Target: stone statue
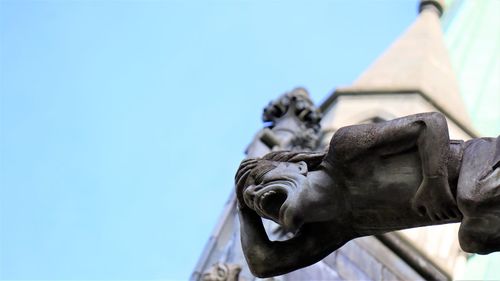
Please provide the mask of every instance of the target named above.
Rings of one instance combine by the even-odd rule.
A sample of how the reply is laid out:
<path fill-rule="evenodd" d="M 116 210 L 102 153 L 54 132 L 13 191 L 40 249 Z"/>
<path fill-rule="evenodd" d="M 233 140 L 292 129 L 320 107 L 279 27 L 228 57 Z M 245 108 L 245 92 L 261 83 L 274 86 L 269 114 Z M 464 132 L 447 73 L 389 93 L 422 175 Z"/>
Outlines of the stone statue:
<path fill-rule="evenodd" d="M 203 274 L 201 280 L 204 281 L 246 281 L 239 277 L 241 270 L 241 266 L 236 264 L 220 263 L 216 263 Z"/>
<path fill-rule="evenodd" d="M 478 138 L 467 141 L 449 140 L 446 120 L 441 113 L 422 113 L 385 122 L 350 126 L 341 128 L 334 134 L 326 153 L 302 152 L 272 152 L 261 158 L 243 160 L 236 176 L 236 190 L 241 226 L 241 241 L 246 259 L 253 273 L 258 277 L 277 276 L 313 264 L 337 249 L 350 240 L 358 237 L 420 226 L 460 222 L 459 241 L 463 251 L 484 254 L 500 250 L 500 138 Z M 286 241 L 270 241 L 263 227 L 261 217 L 272 220 L 294 235 Z"/>

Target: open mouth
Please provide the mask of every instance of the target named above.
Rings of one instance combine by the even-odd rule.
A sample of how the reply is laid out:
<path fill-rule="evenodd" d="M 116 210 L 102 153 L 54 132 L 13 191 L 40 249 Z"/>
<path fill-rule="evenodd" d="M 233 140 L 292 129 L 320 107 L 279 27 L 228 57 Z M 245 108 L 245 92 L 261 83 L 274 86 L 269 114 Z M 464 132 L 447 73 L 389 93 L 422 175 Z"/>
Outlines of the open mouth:
<path fill-rule="evenodd" d="M 266 216 L 275 221 L 279 221 L 279 214 L 281 206 L 283 205 L 287 198 L 287 194 L 286 191 L 279 189 L 274 189 L 264 192 L 259 198 L 259 207 Z"/>

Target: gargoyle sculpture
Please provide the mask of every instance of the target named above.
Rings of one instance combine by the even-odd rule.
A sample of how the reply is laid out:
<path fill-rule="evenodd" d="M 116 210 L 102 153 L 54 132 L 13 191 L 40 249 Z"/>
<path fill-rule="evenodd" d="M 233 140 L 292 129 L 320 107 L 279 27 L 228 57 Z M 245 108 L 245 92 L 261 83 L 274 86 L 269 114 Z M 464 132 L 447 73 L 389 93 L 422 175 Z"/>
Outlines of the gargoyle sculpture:
<path fill-rule="evenodd" d="M 467 141 L 449 139 L 446 120 L 441 113 L 423 113 L 379 123 L 356 125 L 340 128 L 334 135 L 326 153 L 298 152 L 273 152 L 261 158 L 243 160 L 236 176 L 236 189 L 241 227 L 241 240 L 246 259 L 253 274 L 259 277 L 280 275 L 315 263 L 354 238 L 420 226 L 460 222 L 459 241 L 463 251 L 484 254 L 500 250 L 500 138 L 478 138 Z M 262 225 L 261 217 L 272 220 L 294 234 L 288 241 L 270 241 Z"/>

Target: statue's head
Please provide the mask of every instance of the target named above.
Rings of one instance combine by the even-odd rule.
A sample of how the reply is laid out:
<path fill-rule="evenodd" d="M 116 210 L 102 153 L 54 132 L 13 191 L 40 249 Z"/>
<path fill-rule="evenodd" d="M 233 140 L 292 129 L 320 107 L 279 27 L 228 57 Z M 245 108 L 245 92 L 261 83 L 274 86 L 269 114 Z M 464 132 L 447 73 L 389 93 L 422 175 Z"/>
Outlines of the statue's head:
<path fill-rule="evenodd" d="M 273 152 L 258 159 L 247 159 L 242 162 L 236 176 L 237 194 L 239 202 L 244 204 L 253 210 L 262 217 L 273 220 L 284 227 L 290 229 L 294 229 L 300 226 L 301 223 L 296 209 L 301 205 L 299 194 L 308 188 L 310 184 L 308 177 L 309 172 L 320 168 L 324 154 L 317 153 L 291 152 L 284 151 L 282 152 Z"/>
<path fill-rule="evenodd" d="M 241 266 L 237 264 L 221 263 L 217 262 L 202 275 L 201 281 L 236 281 L 240 280 L 239 275 L 241 271 Z"/>

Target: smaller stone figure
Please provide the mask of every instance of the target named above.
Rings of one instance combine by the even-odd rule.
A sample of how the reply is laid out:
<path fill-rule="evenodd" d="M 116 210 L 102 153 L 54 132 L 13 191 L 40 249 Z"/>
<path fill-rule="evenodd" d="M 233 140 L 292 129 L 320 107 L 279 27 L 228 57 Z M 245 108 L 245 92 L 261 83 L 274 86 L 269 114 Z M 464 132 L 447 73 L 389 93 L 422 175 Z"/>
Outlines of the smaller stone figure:
<path fill-rule="evenodd" d="M 423 113 L 380 123 L 356 125 L 340 128 L 334 135 L 326 153 L 297 152 L 273 152 L 258 159 L 249 159 L 242 162 L 236 176 L 236 186 L 241 226 L 241 240 L 246 259 L 253 273 L 260 277 L 280 275 L 317 262 L 350 240 L 359 237 L 419 226 L 458 222 L 462 222 L 459 232 L 460 245 L 465 251 L 484 254 L 500 250 L 500 138 L 480 138 L 464 141 L 449 140 L 446 120 L 441 113 Z M 273 220 L 295 235 L 290 239 L 283 241 L 270 241 L 262 225 L 261 217 Z"/>
<path fill-rule="evenodd" d="M 238 277 L 241 271 L 241 266 L 236 264 L 220 263 L 216 263 L 208 270 L 202 276 L 202 281 L 243 281 L 245 280 Z"/>

